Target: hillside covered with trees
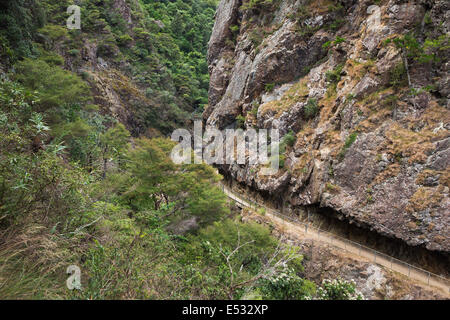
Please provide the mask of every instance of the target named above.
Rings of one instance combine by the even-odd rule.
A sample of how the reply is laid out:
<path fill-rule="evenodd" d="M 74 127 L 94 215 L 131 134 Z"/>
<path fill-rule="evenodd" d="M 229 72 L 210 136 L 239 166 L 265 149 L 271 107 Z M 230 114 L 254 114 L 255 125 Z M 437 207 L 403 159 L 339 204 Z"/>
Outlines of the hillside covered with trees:
<path fill-rule="evenodd" d="M 284 244 L 272 236 L 269 229 L 255 223 L 243 223 L 217 184 L 221 178 L 212 167 L 205 165 L 174 165 L 168 156 L 175 143 L 163 137 L 176 127 L 189 125 L 193 113 L 201 113 L 208 98 L 208 73 L 206 50 L 214 19 L 216 0 L 159 1 L 147 0 L 82 0 L 82 30 L 69 30 L 64 26 L 68 15 L 65 9 L 73 2 L 66 0 L 11 0 L 0 3 L 0 297 L 4 299 L 219 299 L 237 299 L 247 296 L 270 299 L 357 298 L 354 286 L 344 282 L 333 282 L 316 291 L 316 284 L 303 278 L 302 255 L 298 248 Z M 68 265 L 80 266 L 81 272 L 81 289 L 69 290 L 66 286 Z"/>

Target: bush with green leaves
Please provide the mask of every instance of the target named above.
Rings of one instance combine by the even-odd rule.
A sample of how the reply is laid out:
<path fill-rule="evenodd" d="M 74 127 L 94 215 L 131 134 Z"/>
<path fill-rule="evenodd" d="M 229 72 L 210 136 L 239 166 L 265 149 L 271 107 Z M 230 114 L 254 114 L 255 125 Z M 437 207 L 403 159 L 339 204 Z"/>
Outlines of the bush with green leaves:
<path fill-rule="evenodd" d="M 272 92 L 274 90 L 275 86 L 275 84 L 273 83 L 267 83 L 265 86 L 265 91 L 268 92 Z"/>
<path fill-rule="evenodd" d="M 214 224 L 200 231 L 199 235 L 195 237 L 191 236 L 184 249 L 185 253 L 184 263 L 193 265 L 193 270 L 202 270 L 201 274 L 190 274 L 196 278 L 197 285 L 206 288 L 216 288 L 212 297 L 216 299 L 225 298 L 232 298 L 237 299 L 248 295 L 252 292 L 259 292 L 267 299 L 278 299 L 282 298 L 297 299 L 303 298 L 309 290 L 315 288 L 312 284 L 299 278 L 296 274 L 302 271 L 301 261 L 302 257 L 295 248 L 281 244 L 271 236 L 269 230 L 262 226 L 255 223 L 240 223 L 229 219 Z M 290 278 L 288 279 L 283 276 L 289 271 Z M 284 279 L 284 285 L 276 279 Z"/>
<path fill-rule="evenodd" d="M 329 83 L 335 87 L 337 84 L 341 79 L 341 75 L 344 65 L 342 64 L 338 64 L 333 70 L 329 71 L 326 72 L 326 79 Z"/>
<path fill-rule="evenodd" d="M 254 47 L 255 48 L 259 47 L 259 45 L 263 42 L 264 38 L 264 31 L 258 28 L 253 28 L 249 33 L 249 39 L 252 43 Z M 267 89 L 266 91 L 268 91 Z"/>
<path fill-rule="evenodd" d="M 346 39 L 341 37 L 337 36 L 335 40 L 333 41 L 330 40 L 330 41 L 325 42 L 322 46 L 323 49 L 328 50 L 331 46 L 335 46 L 346 41 Z"/>
<path fill-rule="evenodd" d="M 308 100 L 304 108 L 304 114 L 306 119 L 311 119 L 315 118 L 319 111 L 319 110 L 316 99 L 308 99 Z"/>
<path fill-rule="evenodd" d="M 281 144 L 282 145 L 288 146 L 292 147 L 295 143 L 297 139 L 297 138 L 295 134 L 291 129 L 285 136 L 283 136 Z"/>
<path fill-rule="evenodd" d="M 442 53 L 448 51 L 449 47 L 450 49 L 449 42 L 450 37 L 445 34 L 433 39 L 431 38 L 426 38 L 422 44 L 412 33 L 408 33 L 408 34 L 398 37 L 392 39 L 390 38 L 385 41 L 385 44 L 388 44 L 392 42 L 399 48 L 403 50 L 406 54 L 408 58 L 423 64 L 427 63 L 440 62 L 442 57 L 443 57 Z"/>
<path fill-rule="evenodd" d="M 33 35 L 38 29 L 44 25 L 46 13 L 40 1 L 34 0 L 16 0 L 14 1 L 3 1 L 0 5 L 0 40 L 1 46 L 0 53 L 0 57 L 5 58 L 6 62 L 13 63 L 22 58 L 27 57 L 35 53 L 35 48 L 33 42 Z"/>
<path fill-rule="evenodd" d="M 244 116 L 242 115 L 238 115 L 236 118 L 236 127 L 239 128 L 244 129 L 245 127 L 245 122 L 246 120 Z"/>
<path fill-rule="evenodd" d="M 0 88 L 0 100 L 1 110 L 0 117 L 3 121 L 0 130 L 0 174 L 0 214 L 6 218 L 1 221 L 8 224 L 24 223 L 30 215 L 51 220 L 62 214 L 76 213 L 85 201 L 81 187 L 87 177 L 80 167 L 67 168 L 60 157 L 64 148 L 54 143 L 44 144 L 50 129 L 44 121 L 43 115 L 32 110 L 35 99 L 34 95 L 16 83 L 2 81 Z M 41 210 L 42 203 L 46 203 L 46 210 Z"/>
<path fill-rule="evenodd" d="M 354 281 L 347 281 L 340 279 L 328 280 L 330 279 L 323 279 L 322 286 L 317 289 L 317 298 L 320 300 L 363 300 L 364 296 L 356 290 L 356 285 Z"/>
<path fill-rule="evenodd" d="M 339 160 L 342 160 L 347 152 L 347 151 L 356 140 L 358 135 L 358 132 L 352 132 L 347 138 L 338 156 Z"/>
<path fill-rule="evenodd" d="M 264 278 L 259 281 L 260 294 L 262 299 L 287 300 L 306 300 L 310 299 L 315 295 L 316 287 L 314 283 L 302 278 L 296 273 L 294 269 L 286 267 L 284 270 L 274 275 Z"/>
<path fill-rule="evenodd" d="M 26 88 L 39 92 L 39 99 L 37 102 L 39 109 L 44 110 L 54 107 L 58 107 L 67 104 L 71 104 L 88 101 L 90 97 L 90 91 L 88 85 L 78 76 L 57 66 L 53 66 L 42 60 L 38 59 L 27 59 L 17 63 L 15 72 L 12 76 Z"/>

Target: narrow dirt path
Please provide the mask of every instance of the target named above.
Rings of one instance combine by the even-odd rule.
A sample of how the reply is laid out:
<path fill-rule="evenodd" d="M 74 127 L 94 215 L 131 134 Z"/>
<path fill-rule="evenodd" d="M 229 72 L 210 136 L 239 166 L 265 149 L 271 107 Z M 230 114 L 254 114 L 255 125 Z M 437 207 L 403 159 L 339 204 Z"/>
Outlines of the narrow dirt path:
<path fill-rule="evenodd" d="M 376 263 L 379 265 L 419 281 L 433 289 L 437 289 L 449 296 L 450 291 L 449 280 L 442 277 L 410 265 L 404 262 L 369 248 L 357 243 L 318 229 L 310 225 L 304 224 L 299 221 L 288 221 L 289 217 L 263 205 L 244 199 L 222 184 L 223 191 L 229 198 L 246 207 L 254 209 L 265 208 L 265 216 L 269 218 L 275 223 L 282 225 L 287 230 L 296 234 L 301 234 L 303 238 L 324 242 L 333 246 L 344 250 L 352 256 Z"/>

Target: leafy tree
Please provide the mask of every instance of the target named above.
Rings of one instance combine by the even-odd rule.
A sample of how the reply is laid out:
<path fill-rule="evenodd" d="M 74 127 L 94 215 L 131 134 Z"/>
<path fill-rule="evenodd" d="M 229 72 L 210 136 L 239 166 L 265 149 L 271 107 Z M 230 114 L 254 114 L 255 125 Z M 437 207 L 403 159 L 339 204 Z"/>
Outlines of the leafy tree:
<path fill-rule="evenodd" d="M 0 170 L 1 174 L 0 183 L 0 213 L 7 218 L 2 223 L 23 223 L 31 213 L 49 219 L 64 213 L 76 212 L 83 202 L 80 186 L 86 178 L 78 168 L 68 168 L 62 164 L 62 160 L 59 156 L 62 149 L 55 144 L 45 145 L 43 140 L 48 133 L 49 128 L 44 124 L 42 115 L 31 110 L 35 97 L 25 89 L 17 84 L 3 81 L 0 90 L 0 100 L 1 108 L 0 117 L 3 121 L 0 130 Z M 46 210 L 40 210 L 42 203 L 46 203 Z"/>
<path fill-rule="evenodd" d="M 125 150 L 126 150 L 130 136 L 130 134 L 123 124 L 119 123 L 109 129 L 104 133 L 100 135 L 100 142 L 102 150 L 103 166 L 103 177 L 106 177 L 107 166 L 107 162 L 109 158 L 114 158 L 119 160 L 119 162 L 123 158 Z"/>
<path fill-rule="evenodd" d="M 21 58 L 29 56 L 34 52 L 33 36 L 37 29 L 43 26 L 45 21 L 45 11 L 39 1 L 33 0 L 9 0 L 0 2 L 0 39 L 2 46 L 0 53 L 2 58 L 5 58 L 6 62 L 12 63 Z"/>
<path fill-rule="evenodd" d="M 64 70 L 58 66 L 52 66 L 41 60 L 33 60 L 28 58 L 16 64 L 16 72 L 14 75 L 15 79 L 27 88 L 31 90 L 35 90 L 39 92 L 39 105 L 41 110 L 44 110 L 62 105 L 88 101 L 90 94 L 88 86 L 82 79 L 68 71 Z"/>
<path fill-rule="evenodd" d="M 164 139 L 146 139 L 142 138 L 135 141 L 136 147 L 129 152 L 128 159 L 128 166 L 133 178 L 133 190 L 128 192 L 123 196 L 136 208 L 151 208 L 155 210 L 160 209 L 162 203 L 168 204 L 173 203 L 172 215 L 184 215 L 188 213 L 200 217 L 202 223 L 208 223 L 215 220 L 229 211 L 225 208 L 226 198 L 218 187 L 212 186 L 219 178 L 215 173 L 213 169 L 206 165 L 175 165 L 169 156 L 174 145 L 172 141 Z"/>

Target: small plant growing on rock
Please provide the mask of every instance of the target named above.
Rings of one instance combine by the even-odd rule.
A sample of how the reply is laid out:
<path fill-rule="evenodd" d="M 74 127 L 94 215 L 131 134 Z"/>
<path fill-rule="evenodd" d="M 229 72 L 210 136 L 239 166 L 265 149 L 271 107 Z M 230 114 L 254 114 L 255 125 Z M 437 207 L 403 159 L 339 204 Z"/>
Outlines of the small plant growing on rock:
<path fill-rule="evenodd" d="M 282 144 L 287 145 L 292 147 L 295 143 L 297 139 L 297 138 L 294 132 L 291 130 L 283 137 Z"/>
<path fill-rule="evenodd" d="M 347 102 L 348 101 L 353 101 L 351 100 L 355 99 L 355 95 L 353 93 L 349 93 L 346 97 Z"/>
<path fill-rule="evenodd" d="M 329 41 L 325 42 L 322 46 L 323 49 L 328 50 L 330 47 L 335 46 L 346 41 L 346 39 L 341 37 L 337 36 L 335 40 L 333 41 Z"/>
<path fill-rule="evenodd" d="M 408 84 L 407 79 L 406 69 L 403 63 L 398 63 L 390 72 L 390 85 L 395 88 L 398 88 L 406 86 Z"/>
<path fill-rule="evenodd" d="M 398 97 L 395 95 L 391 95 L 387 97 L 386 98 L 383 103 L 384 105 L 390 109 L 392 109 L 396 107 L 397 105 Z"/>
<path fill-rule="evenodd" d="M 335 69 L 326 72 L 326 79 L 329 83 L 333 84 L 337 84 L 341 79 L 341 75 L 344 65 L 342 64 L 338 64 Z"/>
<path fill-rule="evenodd" d="M 339 186 L 337 186 L 329 182 L 326 185 L 326 190 L 332 193 L 336 193 L 339 192 Z"/>
<path fill-rule="evenodd" d="M 230 31 L 233 33 L 235 33 L 239 31 L 239 26 L 237 25 L 234 25 L 230 26 Z"/>
<path fill-rule="evenodd" d="M 325 42 L 322 46 L 322 47 L 324 50 L 328 50 L 331 46 L 333 42 L 332 41 L 329 41 Z"/>
<path fill-rule="evenodd" d="M 286 156 L 284 154 L 280 154 L 279 157 L 279 166 L 280 168 L 284 168 L 285 164 Z"/>
<path fill-rule="evenodd" d="M 373 190 L 371 188 L 367 188 L 366 193 L 367 191 L 367 201 L 368 203 L 372 203 L 374 202 L 373 195 Z"/>
<path fill-rule="evenodd" d="M 358 133 L 356 131 L 349 135 L 349 136 L 346 140 L 342 149 L 338 156 L 339 158 L 339 160 L 343 160 L 347 151 L 350 147 L 356 140 Z"/>
<path fill-rule="evenodd" d="M 265 91 L 268 92 L 272 92 L 274 90 L 275 84 L 273 83 L 269 83 L 265 85 Z"/>
<path fill-rule="evenodd" d="M 239 114 L 236 118 L 236 124 L 237 128 L 241 128 L 241 129 L 245 128 L 245 120 L 246 120 L 244 116 L 240 115 Z"/>
<path fill-rule="evenodd" d="M 251 105 L 253 105 L 252 110 L 251 109 L 250 113 L 256 120 L 258 112 L 259 108 L 259 104 L 256 102 L 255 102 Z"/>
<path fill-rule="evenodd" d="M 345 38 L 337 36 L 334 42 L 335 45 L 337 45 L 341 43 L 343 43 L 347 40 Z"/>
<path fill-rule="evenodd" d="M 239 34 L 240 27 L 237 25 L 232 25 L 231 27 L 230 25 L 230 30 L 232 35 L 232 39 L 233 43 L 235 43 L 237 39 L 237 37 Z"/>
<path fill-rule="evenodd" d="M 304 108 L 304 114 L 307 119 L 311 119 L 315 117 L 318 113 L 319 109 L 317 104 L 317 100 L 315 99 L 309 99 L 307 103 Z"/>
<path fill-rule="evenodd" d="M 334 170 L 332 166 L 330 165 L 328 172 L 329 176 L 334 177 Z"/>
<path fill-rule="evenodd" d="M 261 43 L 263 42 L 264 38 L 264 34 L 261 30 L 257 29 L 254 29 L 249 32 L 249 39 L 252 43 L 255 48 L 258 48 Z"/>

